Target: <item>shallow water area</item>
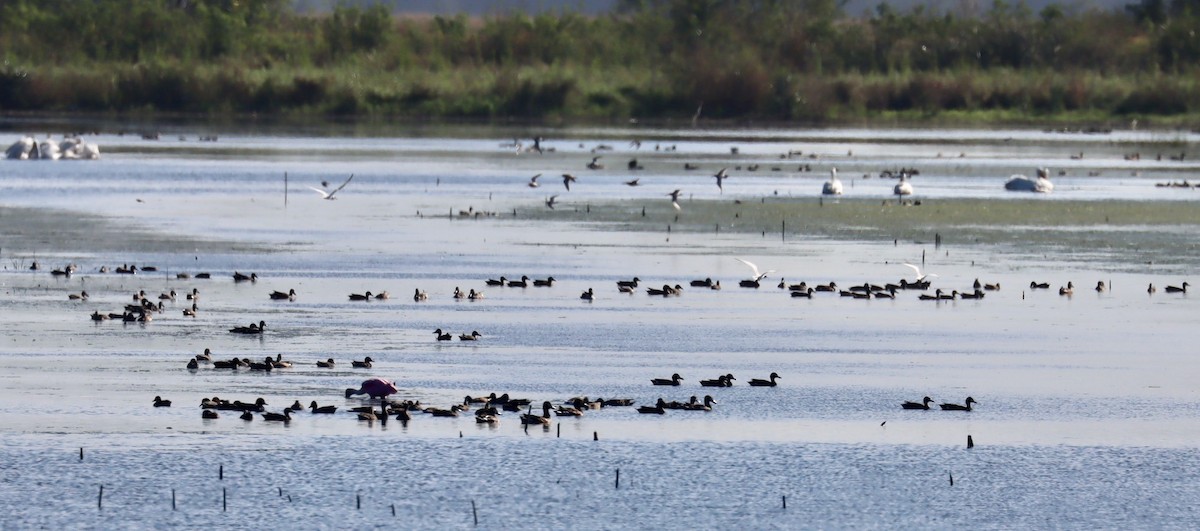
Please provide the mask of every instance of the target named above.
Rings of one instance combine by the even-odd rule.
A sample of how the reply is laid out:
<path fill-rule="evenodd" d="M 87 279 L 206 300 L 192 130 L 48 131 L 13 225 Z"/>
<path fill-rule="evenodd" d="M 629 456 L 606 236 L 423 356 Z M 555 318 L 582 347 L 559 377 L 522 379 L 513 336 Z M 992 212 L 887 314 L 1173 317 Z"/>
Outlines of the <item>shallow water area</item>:
<path fill-rule="evenodd" d="M 0 210 L 0 313 L 4 322 L 0 362 L 1 505 L 12 510 L 5 527 L 292 527 L 469 527 L 501 528 L 895 527 L 1187 527 L 1196 509 L 1173 501 L 1195 496 L 1200 404 L 1193 377 L 1200 369 L 1187 339 L 1200 320 L 1192 293 L 1166 293 L 1194 273 L 1197 191 L 1156 188 L 1156 181 L 1183 179 L 1197 168 L 1185 161 L 1124 161 L 1122 152 L 1188 149 L 1196 140 L 1188 133 L 1119 132 L 1100 136 L 1021 131 L 833 131 L 570 128 L 544 133 L 555 152 L 517 154 L 508 139 L 532 134 L 511 128 L 433 128 L 372 137 L 232 131 L 204 144 L 184 129 L 153 141 L 100 133 L 101 161 L 0 161 L 0 180 L 10 189 Z M 392 398 L 445 408 L 493 392 L 532 400 L 532 407 L 501 413 L 498 425 L 477 424 L 471 411 L 446 419 L 415 411 L 413 421 L 361 422 L 347 409 L 379 402 L 342 393 L 370 377 L 388 377 L 400 388 Z M 667 410 L 662 416 L 611 406 L 525 429 L 519 415 L 582 396 L 635 399 L 637 406 L 713 396 L 712 411 Z M 823 292 L 797 299 L 777 283 L 886 284 L 915 278 L 905 261 L 932 275 L 933 288 L 866 300 Z M 247 402 L 263 396 L 273 413 L 295 402 L 339 406 L 334 416 L 297 411 L 289 423 L 239 419 L 237 410 L 202 420 L 200 400 L 214 396 Z M 1069 172 L 1052 194 L 1032 198 L 1003 191 L 1008 173 L 1053 163 Z M 183 366 L 207 347 L 215 359 L 280 357 L 296 365 L 267 372 Z M 921 206 L 889 206 L 891 182 L 877 173 L 917 165 Z M 119 312 L 140 291 L 164 308 L 149 322 L 92 321 L 88 314 Z M 843 176 L 865 173 L 838 203 L 815 203 L 833 165 Z M 981 300 L 919 300 L 936 289 L 969 293 L 976 279 L 1001 286 Z M 843 210 L 866 209 L 861 233 L 836 228 Z M 550 288 L 486 285 L 498 278 L 556 279 Z M 737 286 L 751 270 L 738 257 L 771 271 L 756 290 Z M 765 167 L 738 172 L 717 189 L 712 172 L 757 163 Z M 933 397 L 933 411 L 906 411 L 899 402 Z M 129 264 L 159 268 L 130 276 L 100 270 Z M 978 401 L 973 411 L 941 411 L 938 402 L 962 404 L 968 395 Z M 702 387 L 698 381 L 733 373 L 732 387 Z M 263 334 L 232 334 L 230 328 L 266 322 Z M 780 374 L 777 388 L 746 385 L 773 372 Z M 689 191 L 678 211 L 665 195 L 676 187 Z M 354 177 L 330 202 L 308 188 L 334 189 Z M 640 279 L 635 293 L 618 293 L 616 280 Z M 677 285 L 679 296 L 653 296 L 646 289 Z M 674 373 L 684 377 L 679 387 L 649 385 Z M 483 292 L 480 300 L 454 299 L 455 288 Z M 721 291 L 689 285 L 706 277 L 722 282 Z M 292 289 L 296 300 L 270 300 L 268 293 Z M 790 201 L 803 208 L 776 228 Z M 233 272 L 256 273 L 256 282 L 233 282 Z M 174 401 L 170 408 L 151 407 L 155 394 Z M 69 277 L 49 273 L 70 263 L 78 267 Z M 781 160 L 790 149 L 820 156 Z M 636 157 L 645 170 L 627 171 L 623 161 Z M 67 500 L 57 504 L 22 504 L 29 498 Z M 599 153 L 606 170 L 584 168 Z M 579 176 L 568 192 L 559 174 Z M 1035 209 L 1045 222 L 1021 224 Z M 368 291 L 388 299 L 349 300 Z M 369 355 L 372 368 L 350 366 Z"/>

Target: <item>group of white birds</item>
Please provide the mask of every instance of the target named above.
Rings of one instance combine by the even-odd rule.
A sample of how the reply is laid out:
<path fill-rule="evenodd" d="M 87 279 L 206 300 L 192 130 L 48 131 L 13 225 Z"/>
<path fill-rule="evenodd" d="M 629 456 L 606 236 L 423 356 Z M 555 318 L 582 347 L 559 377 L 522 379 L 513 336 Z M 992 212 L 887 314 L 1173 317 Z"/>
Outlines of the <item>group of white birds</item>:
<path fill-rule="evenodd" d="M 1050 193 L 1055 186 L 1049 181 L 1049 170 L 1045 168 L 1038 168 L 1036 178 L 1032 178 L 1019 174 L 1013 174 L 1005 184 L 1005 189 L 1011 191 L 1025 191 L 1039 193 Z M 844 190 L 842 182 L 837 178 L 837 168 L 831 168 L 830 180 L 823 183 L 822 195 L 842 195 Z M 909 196 L 914 193 L 914 189 L 906 174 L 901 173 L 900 182 L 893 187 L 893 194 L 900 197 Z"/>
<path fill-rule="evenodd" d="M 94 160 L 100 158 L 100 151 L 97 145 L 86 141 L 76 136 L 66 136 L 60 141 L 56 141 L 50 137 L 40 141 L 31 136 L 27 136 L 18 140 L 5 151 L 5 158 L 12 160 L 56 160 L 60 159 L 77 160 Z"/>

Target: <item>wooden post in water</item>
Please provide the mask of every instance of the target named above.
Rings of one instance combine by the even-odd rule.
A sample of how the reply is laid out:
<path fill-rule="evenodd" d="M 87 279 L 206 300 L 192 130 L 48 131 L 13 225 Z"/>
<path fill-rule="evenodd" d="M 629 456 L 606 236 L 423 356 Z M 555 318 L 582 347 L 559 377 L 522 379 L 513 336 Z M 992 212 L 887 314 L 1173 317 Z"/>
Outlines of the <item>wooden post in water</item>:
<path fill-rule="evenodd" d="M 973 439 L 971 435 L 968 435 L 967 440 L 967 448 L 970 449 L 974 447 L 974 444 Z"/>
<path fill-rule="evenodd" d="M 782 220 L 781 223 L 781 241 L 785 241 L 786 239 L 786 220 Z"/>
<path fill-rule="evenodd" d="M 787 508 L 787 502 L 786 495 L 783 495 L 782 498 L 782 508 L 786 510 Z"/>
<path fill-rule="evenodd" d="M 598 441 L 598 431 L 594 431 L 593 435 L 593 439 L 594 441 Z"/>
<path fill-rule="evenodd" d="M 474 524 L 476 526 L 478 526 L 478 520 L 477 509 L 475 501 L 472 499 L 471 501 L 472 509 Z"/>
<path fill-rule="evenodd" d="M 619 489 L 620 477 L 620 473 L 619 469 L 620 468 L 616 469 L 616 474 L 614 487 L 615 489 Z"/>
<path fill-rule="evenodd" d="M 289 173 L 285 172 L 284 179 L 284 194 L 285 210 L 288 205 L 288 174 Z"/>
<path fill-rule="evenodd" d="M 223 465 L 219 465 L 219 480 L 222 480 L 223 482 Z"/>
<path fill-rule="evenodd" d="M 356 508 L 357 510 L 361 510 L 361 494 L 356 494 Z"/>
<path fill-rule="evenodd" d="M 84 458 L 84 451 L 82 447 L 81 447 L 79 451 L 79 459 L 82 461 Z"/>
<path fill-rule="evenodd" d="M 176 502 L 176 493 L 175 489 L 171 489 L 172 499 L 171 497 L 172 505 L 172 510 L 176 510 L 177 509 Z"/>
<path fill-rule="evenodd" d="M 98 509 L 102 509 L 102 504 L 103 494 L 104 488 L 102 484 L 101 484 L 99 488 L 99 493 L 97 502 L 98 506 Z"/>

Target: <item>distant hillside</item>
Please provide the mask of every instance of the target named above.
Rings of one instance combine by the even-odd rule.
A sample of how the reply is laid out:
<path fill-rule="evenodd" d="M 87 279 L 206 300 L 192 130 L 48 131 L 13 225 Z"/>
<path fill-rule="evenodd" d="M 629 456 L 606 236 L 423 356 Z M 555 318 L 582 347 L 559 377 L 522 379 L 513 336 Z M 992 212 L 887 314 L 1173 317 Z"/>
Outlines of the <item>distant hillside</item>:
<path fill-rule="evenodd" d="M 608 11 L 616 4 L 615 0 L 380 0 L 344 0 L 347 4 L 367 6 L 377 4 L 390 5 L 395 13 L 454 14 L 463 13 L 476 16 L 520 11 L 532 13 L 565 10 L 594 14 Z M 990 9 L 993 0 L 889 0 L 888 4 L 896 11 L 904 12 L 920 6 L 933 11 L 951 10 L 957 13 L 980 13 Z M 1024 0 L 1035 13 L 1050 4 L 1056 4 L 1071 12 L 1099 9 L 1105 10 L 1122 9 L 1127 3 L 1137 3 L 1136 0 Z M 856 16 L 873 12 L 881 0 L 850 0 L 844 10 L 848 16 Z M 295 0 L 294 4 L 297 10 L 305 12 L 321 12 L 331 10 L 332 0 Z M 1016 4 L 1018 0 L 1012 0 L 1008 4 Z"/>

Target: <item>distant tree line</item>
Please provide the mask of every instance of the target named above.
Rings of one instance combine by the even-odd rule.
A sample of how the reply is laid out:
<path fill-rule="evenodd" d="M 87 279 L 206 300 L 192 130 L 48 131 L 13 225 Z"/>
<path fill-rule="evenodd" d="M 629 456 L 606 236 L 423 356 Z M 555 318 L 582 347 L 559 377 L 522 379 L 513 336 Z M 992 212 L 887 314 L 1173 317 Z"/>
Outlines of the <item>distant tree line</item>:
<path fill-rule="evenodd" d="M 1115 11 L 1069 11 L 1054 4 L 1034 12 L 1022 2 L 996 1 L 975 16 L 919 9 L 900 13 L 881 2 L 869 17 L 847 17 L 843 0 L 621 0 L 609 15 L 587 16 L 568 11 L 533 15 L 396 17 L 380 2 L 364 7 L 340 3 L 328 14 L 293 13 L 289 0 L 2 0 L 0 10 L 0 111 L 114 111 L 335 113 L 450 116 L 689 117 L 701 108 L 705 117 L 821 120 L 870 117 L 885 114 L 993 113 L 998 115 L 1063 114 L 1099 118 L 1121 115 L 1190 116 L 1200 112 L 1200 0 L 1142 0 Z"/>

